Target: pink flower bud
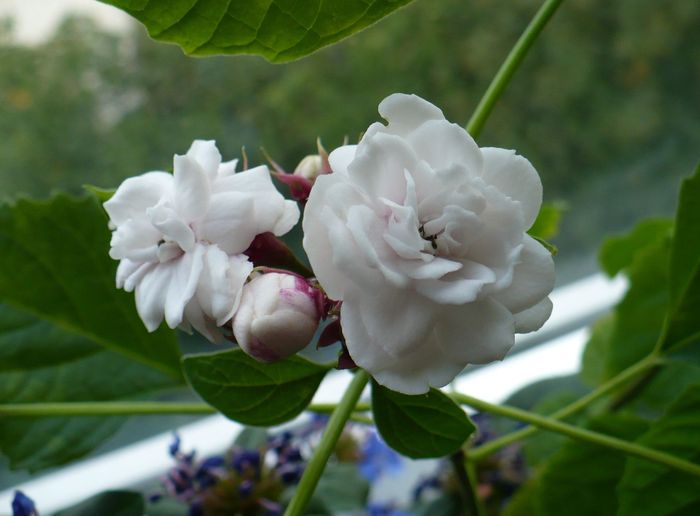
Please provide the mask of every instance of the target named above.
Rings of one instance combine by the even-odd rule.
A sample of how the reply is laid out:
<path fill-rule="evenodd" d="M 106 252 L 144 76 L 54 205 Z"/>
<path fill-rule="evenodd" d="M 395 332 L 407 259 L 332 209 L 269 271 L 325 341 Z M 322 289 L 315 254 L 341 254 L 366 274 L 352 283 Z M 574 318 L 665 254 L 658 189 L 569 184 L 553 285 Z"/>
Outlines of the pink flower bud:
<path fill-rule="evenodd" d="M 319 297 L 320 293 L 302 278 L 291 274 L 277 273 L 267 273 L 256 277 L 244 286 L 240 305 L 233 319 L 233 332 L 239 346 L 248 354 L 257 360 L 264 362 L 274 362 L 290 356 L 301 350 L 312 340 L 321 316 Z"/>

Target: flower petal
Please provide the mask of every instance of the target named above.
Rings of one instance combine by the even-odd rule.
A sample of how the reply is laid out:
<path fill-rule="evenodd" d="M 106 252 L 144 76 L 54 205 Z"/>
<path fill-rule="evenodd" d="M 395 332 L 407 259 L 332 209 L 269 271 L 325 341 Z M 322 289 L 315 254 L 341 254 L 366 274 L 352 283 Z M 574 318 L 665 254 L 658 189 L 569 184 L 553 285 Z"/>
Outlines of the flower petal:
<path fill-rule="evenodd" d="M 109 254 L 112 259 L 130 259 L 138 262 L 153 261 L 157 259 L 157 255 L 158 243 L 162 236 L 161 232 L 151 224 L 149 220 L 140 216 L 139 218 L 130 219 L 119 225 L 112 234 Z"/>
<path fill-rule="evenodd" d="M 554 286 L 555 278 L 554 264 L 550 252 L 529 235 L 525 235 L 523 248 L 520 254 L 520 261 L 515 267 L 512 282 L 508 288 L 494 294 L 493 298 L 503 304 L 513 313 L 517 313 L 527 309 L 538 303 L 551 292 Z"/>
<path fill-rule="evenodd" d="M 164 237 L 177 243 L 183 251 L 188 251 L 192 250 L 195 244 L 195 235 L 191 228 L 180 217 L 178 213 L 165 203 L 159 203 L 159 204 L 147 210 L 147 214 L 153 227 L 157 228 Z"/>
<path fill-rule="evenodd" d="M 464 367 L 468 364 L 483 364 L 502 359 L 514 344 L 514 319 L 511 313 L 501 304 L 491 299 L 486 299 L 481 301 L 459 306 L 446 306 L 442 312 L 439 320 L 436 325 L 436 334 L 440 347 L 450 358 Z"/>
<path fill-rule="evenodd" d="M 184 331 L 191 333 L 191 327 L 208 339 L 211 343 L 220 343 L 224 341 L 224 336 L 221 330 L 216 324 L 214 320 L 206 316 L 203 311 L 196 296 L 194 296 L 185 307 L 183 323 L 179 327 Z"/>
<path fill-rule="evenodd" d="M 224 252 L 230 254 L 239 254 L 246 250 L 256 235 L 257 228 L 249 222 L 253 210 L 254 200 L 248 193 L 225 191 L 212 195 L 209 208 L 206 216 L 196 227 L 198 239 L 217 245 Z"/>
<path fill-rule="evenodd" d="M 343 176 L 335 173 L 319 176 L 315 182 L 305 208 L 302 224 L 304 236 L 303 245 L 315 275 L 329 297 L 336 300 L 342 300 L 345 286 L 349 282 L 345 273 L 339 271 L 335 260 L 342 260 L 343 253 L 354 253 L 348 257 L 351 263 L 356 252 L 344 220 L 349 206 L 356 204 L 366 204 L 363 196 L 354 185 L 347 183 Z M 331 210 L 333 214 L 329 220 L 324 214 L 326 209 Z M 340 248 L 336 249 L 331 240 L 332 235 L 334 242 L 338 242 Z"/>
<path fill-rule="evenodd" d="M 354 159 L 348 167 L 348 175 L 350 179 L 372 197 L 388 199 L 398 204 L 402 204 L 407 194 L 405 171 L 412 172 L 418 168 L 418 159 L 415 153 L 402 138 L 387 133 L 379 133 L 370 138 L 364 138 L 360 144 Z"/>
<path fill-rule="evenodd" d="M 385 347 L 381 345 L 375 335 L 371 334 L 361 317 L 359 308 L 364 301 L 364 293 L 359 293 L 357 299 L 352 291 L 348 296 L 350 303 L 344 302 L 341 308 L 341 322 L 349 353 L 357 365 L 368 371 L 377 382 L 391 389 L 408 394 L 421 394 L 427 392 L 430 387 L 442 387 L 451 381 L 463 367 L 443 353 L 436 340 L 434 332 L 430 331 L 422 339 L 414 341 L 414 346 L 404 351 L 399 358 L 386 352 Z"/>
<path fill-rule="evenodd" d="M 549 297 L 543 298 L 543 300 L 531 307 L 518 313 L 514 314 L 515 320 L 515 329 L 516 333 L 528 333 L 540 329 L 549 318 L 551 314 L 553 306 Z"/>
<path fill-rule="evenodd" d="M 192 252 L 185 253 L 180 257 L 165 264 L 170 266 L 170 271 L 171 277 L 169 281 L 168 289 L 164 308 L 165 320 L 170 328 L 175 328 L 182 322 L 184 309 L 186 305 L 193 296 L 197 288 L 203 266 L 204 245 L 196 245 Z"/>
<path fill-rule="evenodd" d="M 379 104 L 378 109 L 379 114 L 388 122 L 388 129 L 391 133 L 402 136 L 405 136 L 425 122 L 431 120 L 444 120 L 443 112 L 438 108 L 429 102 L 413 94 L 408 94 L 396 93 L 387 97 Z"/>
<path fill-rule="evenodd" d="M 461 269 L 447 275 L 441 279 L 427 279 L 416 282 L 416 290 L 429 299 L 439 304 L 460 305 L 476 300 L 484 285 L 492 283 L 495 279 L 495 274 L 491 269 L 481 264 L 463 259 Z"/>
<path fill-rule="evenodd" d="M 218 174 L 219 176 L 224 177 L 232 175 L 236 173 L 237 163 L 238 165 L 238 159 L 234 159 L 227 162 L 223 162 L 219 167 Z"/>
<path fill-rule="evenodd" d="M 345 145 L 333 150 L 328 157 L 330 166 L 333 173 L 347 175 L 347 168 L 354 158 L 357 150 L 357 145 Z"/>
<path fill-rule="evenodd" d="M 218 172 L 221 164 L 221 155 L 217 148 L 214 140 L 195 140 L 185 155 L 196 161 L 211 181 L 215 178 Z"/>
<path fill-rule="evenodd" d="M 435 169 L 446 169 L 457 164 L 463 166 L 468 175 L 477 175 L 481 172 L 483 165 L 482 153 L 478 146 L 471 136 L 459 125 L 442 120 L 433 120 L 425 123 L 408 135 L 407 140 L 413 148 L 420 159 L 427 161 Z"/>
<path fill-rule="evenodd" d="M 295 202 L 286 200 L 274 186 L 267 166 L 262 165 L 236 174 L 218 178 L 212 187 L 217 193 L 232 192 L 249 195 L 253 202 L 252 212 L 249 213 L 247 225 L 257 234 L 272 232 L 278 236 L 285 233 L 298 222 L 299 212 Z"/>
<path fill-rule="evenodd" d="M 386 354 L 399 358 L 421 345 L 432 331 L 435 317 L 439 307 L 410 291 L 385 287 L 370 296 L 353 287 L 346 296 L 341 309 L 341 326 L 345 329 L 348 323 L 343 318 L 346 314 L 353 320 L 358 321 L 370 336 L 370 340 L 376 345 L 382 347 Z M 356 344 L 348 342 L 348 348 L 352 354 L 352 348 Z"/>
<path fill-rule="evenodd" d="M 532 164 L 525 158 L 516 154 L 514 150 L 509 150 L 497 148 L 481 148 L 484 159 L 482 176 L 487 183 L 493 185 L 512 199 L 520 203 L 526 229 L 531 227 L 537 217 L 542 201 L 542 186 L 540 178 Z"/>
<path fill-rule="evenodd" d="M 271 231 L 274 235 L 279 236 L 286 234 L 296 225 L 300 217 L 300 211 L 296 201 L 285 200 L 283 206 L 282 212 L 275 224 L 271 229 Z"/>
<path fill-rule="evenodd" d="M 175 182 L 174 203 L 174 208 L 186 223 L 195 222 L 205 215 L 209 204 L 210 196 L 210 181 L 204 170 L 197 161 L 188 155 L 183 156 L 175 155 L 174 160 L 174 178 Z"/>
<path fill-rule="evenodd" d="M 103 205 L 112 223 L 118 226 L 133 218 L 140 218 L 144 216 L 146 209 L 155 205 L 162 199 L 170 196 L 173 189 L 173 176 L 165 172 L 149 172 L 139 176 L 128 178 L 121 184 L 112 197 L 107 201 Z"/>
<path fill-rule="evenodd" d="M 207 246 L 204 261 L 204 269 L 197 289 L 196 296 L 200 307 L 205 315 L 213 320 L 220 326 L 226 323 L 233 315 L 238 305 L 242 292 L 242 288 L 253 267 L 245 255 L 239 255 L 229 256 L 215 245 Z"/>

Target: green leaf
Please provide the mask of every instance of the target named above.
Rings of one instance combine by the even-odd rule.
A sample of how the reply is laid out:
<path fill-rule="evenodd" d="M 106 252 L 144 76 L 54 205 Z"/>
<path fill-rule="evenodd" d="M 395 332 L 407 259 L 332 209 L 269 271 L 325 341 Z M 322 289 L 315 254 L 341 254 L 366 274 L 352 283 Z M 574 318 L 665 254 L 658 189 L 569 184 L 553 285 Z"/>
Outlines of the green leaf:
<path fill-rule="evenodd" d="M 677 212 L 675 232 L 673 238 L 673 247 L 671 255 L 670 294 L 672 304 L 678 304 L 695 276 L 698 274 L 698 265 L 700 261 L 700 216 L 700 164 L 696 169 L 694 175 L 684 180 L 681 187 Z"/>
<path fill-rule="evenodd" d="M 673 221 L 669 219 L 648 219 L 639 223 L 633 230 L 626 234 L 607 238 L 602 245 L 599 252 L 599 261 L 604 271 L 612 277 L 632 264 L 637 253 L 641 250 L 669 237 L 673 227 Z"/>
<path fill-rule="evenodd" d="M 8 272 L 0 275 L 0 301 L 22 308 L 54 324 L 58 327 L 80 335 L 131 358 L 160 369 L 176 377 L 180 377 L 178 348 L 174 332 L 164 328 L 152 334 L 148 333 L 135 311 L 133 295 L 116 289 L 115 280 L 117 262 L 109 258 L 108 253 L 110 237 L 106 217 L 96 200 L 90 197 L 76 198 L 58 194 L 47 201 L 20 200 L 13 204 L 0 204 L 0 270 Z"/>
<path fill-rule="evenodd" d="M 626 409 L 632 411 L 650 420 L 659 418 L 667 411 L 669 406 L 677 400 L 680 393 L 684 392 L 689 386 L 700 385 L 700 367 L 694 364 L 700 363 L 700 356 L 694 356 L 693 361 L 677 360 L 672 357 L 664 361 L 664 365 L 654 375 L 644 389 L 639 392 L 635 398 L 625 405 Z"/>
<path fill-rule="evenodd" d="M 627 461 L 622 480 L 618 487 L 620 506 L 619 516 L 627 516 L 643 514 L 698 514 L 700 510 L 700 478 L 689 475 L 656 463 L 630 457 Z M 652 425 L 647 432 L 637 439 L 638 443 L 654 449 L 666 452 L 696 463 L 700 460 L 700 442 L 697 438 L 700 434 L 700 383 L 688 388 L 669 408 L 666 414 Z"/>
<path fill-rule="evenodd" d="M 332 463 L 327 465 L 315 491 L 315 496 L 328 510 L 330 514 L 337 514 L 365 510 L 370 488 L 369 482 L 359 473 L 356 463 Z"/>
<path fill-rule="evenodd" d="M 566 437 L 556 433 L 550 432 L 539 432 L 526 440 L 523 444 L 523 452 L 529 467 L 534 467 L 538 466 L 548 460 L 559 451 L 567 441 Z M 533 407 L 532 411 L 538 414 L 549 415 L 581 398 L 582 394 L 580 391 L 575 391 L 567 389 L 558 392 L 552 392 Z M 568 418 L 568 421 L 573 424 L 578 424 L 583 422 L 584 416 L 579 414 Z"/>
<path fill-rule="evenodd" d="M 273 62 L 287 62 L 302 57 L 365 28 L 402 6 L 408 4 L 411 0 L 317 0 L 301 2 L 294 0 L 252 0 L 244 1 L 208 0 L 101 0 L 127 12 L 145 25 L 151 37 L 159 41 L 178 44 L 186 53 L 193 55 L 230 54 L 258 54 Z"/>
<path fill-rule="evenodd" d="M 267 364 L 256 361 L 238 348 L 221 352 L 184 356 L 183 363 L 185 374 L 192 387 L 203 399 L 229 418 L 247 425 L 262 426 L 276 425 L 292 419 L 304 410 L 310 402 L 328 368 L 314 363 L 297 356 L 279 362 Z"/>
<path fill-rule="evenodd" d="M 605 359 L 605 372 L 604 379 L 608 379 L 650 354 L 654 348 L 660 336 L 668 304 L 668 294 L 667 285 L 669 248 L 665 240 L 638 252 L 633 262 L 628 268 L 630 284 L 629 290 L 614 311 L 614 327 L 610 335 L 610 343 L 608 353 Z"/>
<path fill-rule="evenodd" d="M 93 354 L 101 349 L 89 339 L 72 334 L 60 329 L 48 322 L 40 320 L 28 313 L 0 304 L 0 373 L 9 371 L 34 369 L 79 359 L 85 356 Z"/>
<path fill-rule="evenodd" d="M 617 323 L 614 313 L 605 316 L 601 318 L 593 324 L 590 336 L 583 353 L 580 375 L 583 381 L 592 386 L 596 386 L 604 382 L 606 378 L 606 360 L 612 344 L 612 336 L 615 330 Z"/>
<path fill-rule="evenodd" d="M 67 509 L 58 512 L 53 516 L 94 516 L 98 515 L 121 516 L 142 516 L 145 512 L 145 505 L 142 493 L 127 491 L 105 491 Z"/>
<path fill-rule="evenodd" d="M 533 476 L 517 489 L 515 493 L 507 503 L 502 512 L 502 516 L 534 516 L 538 514 L 537 508 L 538 478 L 537 476 Z"/>
<path fill-rule="evenodd" d="M 95 197 L 101 204 L 107 201 L 113 196 L 117 189 L 111 188 L 108 189 L 99 187 L 92 185 L 86 184 L 82 186 L 85 190 L 95 196 Z"/>
<path fill-rule="evenodd" d="M 549 516 L 560 516 L 564 514 L 568 516 L 589 516 L 593 514 L 597 516 L 615 515 L 617 510 L 616 486 L 622 475 L 625 465 L 625 454 L 603 450 L 594 444 L 570 441 L 547 463 L 538 480 L 538 490 L 536 503 L 538 515 Z M 627 440 L 634 439 L 647 429 L 647 423 L 640 419 L 626 415 L 609 415 L 595 420 L 589 426 L 593 430 Z M 638 514 L 657 514 L 647 512 Z"/>
<path fill-rule="evenodd" d="M 269 436 L 267 429 L 255 427 L 245 427 L 237 436 L 234 442 L 234 446 L 246 449 L 259 449 L 267 443 Z"/>
<path fill-rule="evenodd" d="M 562 216 L 567 207 L 566 203 L 562 202 L 551 202 L 542 204 L 540 211 L 534 223 L 528 231 L 529 235 L 535 238 L 543 240 L 548 240 L 557 236 L 559 232 L 559 228 Z"/>
<path fill-rule="evenodd" d="M 670 259 L 670 312 L 667 331 L 661 349 L 668 350 L 677 349 L 691 340 L 700 337 L 700 288 L 700 165 L 693 176 L 684 180 L 681 187 Z"/>
<path fill-rule="evenodd" d="M 378 430 L 388 445 L 403 455 L 413 458 L 422 458 L 441 457 L 456 452 L 474 431 L 475 427 L 464 411 L 447 396 L 439 390 L 431 389 L 428 393 L 419 395 L 408 395 L 392 391 L 374 382 L 372 382 L 372 407 L 375 422 Z"/>
<path fill-rule="evenodd" d="M 4 403 L 67 402 L 78 401 L 102 401 L 141 397 L 146 393 L 174 386 L 175 382 L 172 377 L 107 350 L 80 337 L 15 311 L 1 310 L 0 314 L 24 321 L 21 332 L 22 357 L 13 362 L 12 371 L 5 367 L 0 373 L 0 399 Z M 85 455 L 113 434 L 126 419 L 119 417 L 61 417 L 17 418 L 0 418 L 0 451 L 8 457 L 13 468 L 33 471 L 66 463 Z M 0 356 L 12 355 L 21 341 L 2 335 L 0 339 Z M 50 343 L 65 351 L 64 361 L 55 352 L 49 360 L 40 357 Z M 47 343 L 38 329 L 45 329 L 52 340 Z M 18 368 L 22 365 L 27 365 L 26 371 Z M 34 362 L 28 357 L 37 357 Z"/>

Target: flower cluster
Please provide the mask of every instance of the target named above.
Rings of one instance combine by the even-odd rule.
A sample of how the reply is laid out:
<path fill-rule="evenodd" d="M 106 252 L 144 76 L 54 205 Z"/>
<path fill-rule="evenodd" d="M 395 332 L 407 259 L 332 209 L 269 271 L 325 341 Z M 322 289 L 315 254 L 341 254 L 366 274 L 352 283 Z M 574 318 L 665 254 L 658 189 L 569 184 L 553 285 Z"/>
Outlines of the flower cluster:
<path fill-rule="evenodd" d="M 479 147 L 464 129 L 447 121 L 439 108 L 414 95 L 394 94 L 382 101 L 378 110 L 389 124 L 372 123 L 357 145 L 344 145 L 328 155 L 319 143 L 318 154 L 305 157 L 291 175 L 271 160 L 275 177 L 290 187 L 293 198 L 305 204 L 303 245 L 313 269 L 313 277 L 270 266 L 271 262 L 291 263 L 285 247 L 274 237 L 287 233 L 299 220 L 299 207 L 275 190 L 267 165 L 236 172 L 236 161 L 223 163 L 213 141 L 195 141 L 185 155 L 174 157 L 174 173 L 151 172 L 126 180 L 105 205 L 113 231 L 110 255 L 119 261 L 117 286 L 135 292 L 138 312 L 151 332 L 164 321 L 172 328 L 195 329 L 215 343 L 232 335 L 244 351 L 260 361 L 271 362 L 288 357 L 309 344 L 322 320 L 330 321 L 318 344 L 342 343 L 339 367 L 363 367 L 381 384 L 409 395 L 448 384 L 467 364 L 481 364 L 503 358 L 514 344 L 514 333 L 538 330 L 553 309 L 548 296 L 554 285 L 554 267 L 549 251 L 526 233 L 539 213 L 543 193 L 539 176 L 529 161 L 509 150 Z"/>
<path fill-rule="evenodd" d="M 226 454 L 212 456 L 198 462 L 194 452 L 183 453 L 177 435 L 169 451 L 177 464 L 162 478 L 166 495 L 187 505 L 191 516 L 219 514 L 282 515 L 282 509 L 279 500 L 286 487 L 294 485 L 298 482 L 303 471 L 304 463 L 300 450 L 291 442 L 291 433 L 269 439 L 268 444 L 257 449 L 247 449 L 233 446 Z M 161 492 L 150 497 L 152 503 L 156 503 L 164 496 Z"/>

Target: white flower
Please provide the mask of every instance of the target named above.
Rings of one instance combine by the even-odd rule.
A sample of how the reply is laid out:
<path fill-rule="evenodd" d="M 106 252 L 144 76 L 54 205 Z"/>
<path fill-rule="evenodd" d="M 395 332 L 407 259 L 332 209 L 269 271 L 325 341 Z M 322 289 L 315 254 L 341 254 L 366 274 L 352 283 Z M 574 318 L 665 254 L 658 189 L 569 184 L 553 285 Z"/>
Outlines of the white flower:
<path fill-rule="evenodd" d="M 176 155 L 174 159 L 174 174 L 163 172 L 150 172 L 125 180 L 104 207 L 110 217 L 110 227 L 114 230 L 111 241 L 110 257 L 120 261 L 117 273 L 117 287 L 135 292 L 137 310 L 148 330 L 153 332 L 164 319 L 171 328 L 179 327 L 189 331 L 192 326 L 212 341 L 220 340 L 222 335 L 218 327 L 230 320 L 240 299 L 242 287 L 253 267 L 243 253 L 257 234 L 268 232 L 280 235 L 289 231 L 298 221 L 299 211 L 295 202 L 285 200 L 273 186 L 267 166 L 262 166 L 236 173 L 236 160 L 223 163 L 214 142 L 196 140 L 184 156 Z"/>
<path fill-rule="evenodd" d="M 446 385 L 468 364 L 480 364 L 503 358 L 514 344 L 514 333 L 537 330 L 552 312 L 548 295 L 554 284 L 554 269 L 551 254 L 525 232 L 533 223 L 541 206 L 542 186 L 533 165 L 513 151 L 495 148 L 479 148 L 463 128 L 446 121 L 440 109 L 414 95 L 394 94 L 379 104 L 379 112 L 389 124 L 372 123 L 357 146 L 342 146 L 329 155 L 333 174 L 317 177 L 304 213 L 304 245 L 316 276 L 330 298 L 342 301 L 341 324 L 351 358 L 384 386 L 412 395 Z"/>
<path fill-rule="evenodd" d="M 273 362 L 290 356 L 304 348 L 311 341 L 318 326 L 321 315 L 319 292 L 311 287 L 307 281 L 295 275 L 276 273 L 267 273 L 256 277 L 244 287 L 241 302 L 233 320 L 233 333 L 239 345 L 246 353 L 260 361 Z"/>

